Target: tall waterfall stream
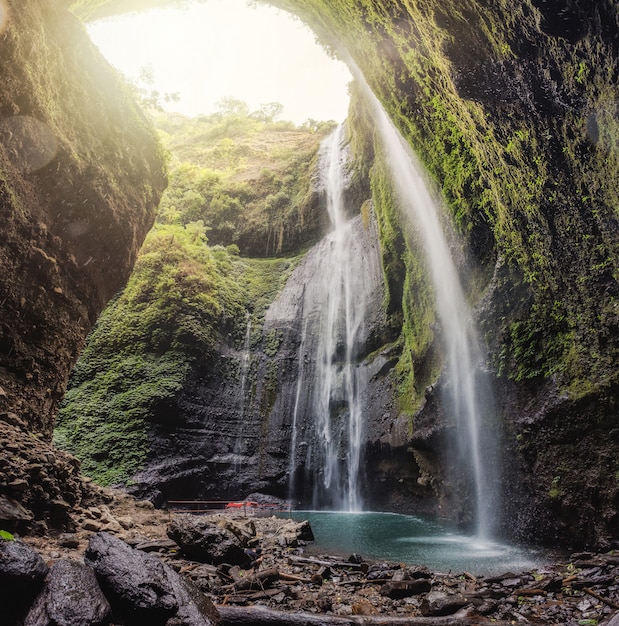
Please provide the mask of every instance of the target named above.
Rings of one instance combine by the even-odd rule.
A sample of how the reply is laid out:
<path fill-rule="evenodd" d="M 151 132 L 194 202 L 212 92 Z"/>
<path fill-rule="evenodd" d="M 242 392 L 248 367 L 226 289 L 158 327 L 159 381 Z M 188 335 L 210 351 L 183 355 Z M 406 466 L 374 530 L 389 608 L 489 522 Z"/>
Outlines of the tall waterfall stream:
<path fill-rule="evenodd" d="M 391 171 L 393 184 L 402 209 L 411 226 L 421 234 L 435 295 L 437 315 L 440 323 L 445 349 L 448 398 L 447 405 L 455 422 L 454 439 L 458 457 L 458 470 L 470 480 L 477 536 L 483 539 L 491 536 L 498 500 L 498 470 L 494 465 L 496 443 L 490 425 L 491 409 L 486 400 L 488 394 L 482 391 L 484 383 L 479 366 L 479 346 L 470 310 L 462 289 L 457 269 L 441 224 L 438 204 L 432 196 L 411 150 L 389 118 L 381 104 L 361 76 L 357 76 L 365 91 L 366 98 L 370 104 L 388 165 Z"/>
<path fill-rule="evenodd" d="M 320 156 L 320 182 L 324 192 L 332 229 L 327 241 L 321 276 L 316 276 L 314 290 L 304 292 L 304 306 L 315 319 L 311 327 L 313 332 L 318 331 L 314 354 L 307 355 L 307 336 L 310 326 L 306 320 L 303 327 L 299 353 L 299 371 L 293 419 L 290 460 L 292 485 L 297 459 L 298 416 L 301 394 L 309 385 L 312 389 L 310 402 L 314 423 L 316 444 L 312 454 L 319 459 L 322 470 L 314 492 L 314 506 L 328 505 L 340 510 L 357 511 L 363 506 L 359 489 L 359 473 L 362 433 L 362 411 L 359 392 L 360 381 L 355 364 L 358 356 L 359 334 L 363 327 L 367 300 L 363 274 L 357 265 L 351 221 L 346 217 L 343 197 L 346 181 L 345 127 L 341 125 L 323 143 Z M 306 358 L 316 362 L 312 381 L 306 374 L 304 365 Z"/>

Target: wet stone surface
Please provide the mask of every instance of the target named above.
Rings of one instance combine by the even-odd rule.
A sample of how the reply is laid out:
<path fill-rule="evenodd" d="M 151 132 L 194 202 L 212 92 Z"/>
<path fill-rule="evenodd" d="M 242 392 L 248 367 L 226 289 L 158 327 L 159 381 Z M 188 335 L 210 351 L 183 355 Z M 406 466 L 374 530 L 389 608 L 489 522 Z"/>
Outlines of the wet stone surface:
<path fill-rule="evenodd" d="M 62 558 L 83 560 L 88 541 L 94 534 L 86 529 L 88 520 L 104 518 L 108 534 L 118 537 L 143 554 L 159 561 L 219 607 L 249 610 L 260 607 L 278 611 L 330 616 L 407 617 L 466 616 L 464 623 L 515 623 L 603 626 L 619 611 L 619 550 L 602 554 L 578 553 L 550 567 L 529 571 L 516 571 L 485 577 L 463 572 L 439 573 L 421 567 L 392 562 L 371 562 L 358 555 L 346 557 L 315 553 L 307 539 L 310 530 L 306 524 L 270 516 L 241 517 L 237 514 L 221 514 L 195 517 L 171 515 L 110 490 L 109 501 L 100 517 L 91 511 L 81 511 L 76 533 L 68 536 L 26 538 L 50 565 Z M 236 563 L 212 562 L 202 553 L 199 561 L 171 539 L 179 527 L 204 530 L 204 536 L 215 542 L 222 536 L 242 550 L 247 559 Z"/>

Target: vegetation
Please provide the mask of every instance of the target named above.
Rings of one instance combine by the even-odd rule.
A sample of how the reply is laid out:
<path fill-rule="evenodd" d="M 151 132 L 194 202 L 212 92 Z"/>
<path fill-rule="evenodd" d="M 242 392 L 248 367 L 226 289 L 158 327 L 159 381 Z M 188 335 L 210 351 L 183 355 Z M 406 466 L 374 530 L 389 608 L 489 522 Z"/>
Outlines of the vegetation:
<path fill-rule="evenodd" d="M 241 256 L 238 243 L 251 218 L 265 234 L 280 217 L 297 209 L 294 198 L 282 203 L 280 214 L 273 213 L 270 199 L 282 185 L 281 177 L 293 177 L 291 170 L 299 170 L 298 177 L 287 186 L 299 196 L 308 196 L 309 178 L 321 133 L 267 120 L 228 102 L 226 111 L 195 119 L 160 113 L 155 118 L 171 156 L 170 185 L 161 201 L 157 223 L 146 239 L 127 287 L 111 302 L 101 316 L 74 371 L 59 417 L 55 434 L 56 444 L 81 458 L 83 471 L 104 485 L 126 482 L 143 464 L 148 452 L 148 422 L 174 423 L 178 419 L 175 401 L 193 367 L 199 362 L 203 366 L 214 358 L 218 341 L 242 343 L 249 318 L 254 329 L 259 329 L 266 309 L 294 266 L 295 258 L 254 258 Z M 220 243 L 208 241 L 211 235 Z"/>
<path fill-rule="evenodd" d="M 316 198 L 310 181 L 320 141 L 333 127 L 332 122 L 296 128 L 292 123 L 274 121 L 282 107 L 274 103 L 262 106 L 258 111 L 250 112 L 244 103 L 233 99 L 225 99 L 220 104 L 220 112 L 189 119 L 179 114 L 156 114 L 154 119 L 173 158 L 170 187 L 161 204 L 160 220 L 188 222 L 203 219 L 211 244 L 237 244 L 241 254 L 256 257 L 271 256 L 293 253 L 318 238 L 321 225 L 316 213 Z"/>
<path fill-rule="evenodd" d="M 617 370 L 611 365 L 617 354 L 616 310 L 619 251 L 612 223 L 616 223 L 618 178 L 617 118 L 609 115 L 616 101 L 613 80 L 606 69 L 615 52 L 595 34 L 572 41 L 548 38 L 538 27 L 540 20 L 552 34 L 553 14 L 540 15 L 526 3 L 511 7 L 502 2 L 491 13 L 470 2 L 457 7 L 434 0 L 428 3 L 380 3 L 369 0 L 355 4 L 322 0 L 278 0 L 273 3 L 295 12 L 311 23 L 327 47 L 344 46 L 357 63 L 402 132 L 439 185 L 456 224 L 480 270 L 470 276 L 471 297 L 474 302 L 488 283 L 498 260 L 498 288 L 483 320 L 495 370 L 517 381 L 554 377 L 574 399 L 617 381 Z M 543 50 L 539 58 L 530 58 L 530 50 Z"/>

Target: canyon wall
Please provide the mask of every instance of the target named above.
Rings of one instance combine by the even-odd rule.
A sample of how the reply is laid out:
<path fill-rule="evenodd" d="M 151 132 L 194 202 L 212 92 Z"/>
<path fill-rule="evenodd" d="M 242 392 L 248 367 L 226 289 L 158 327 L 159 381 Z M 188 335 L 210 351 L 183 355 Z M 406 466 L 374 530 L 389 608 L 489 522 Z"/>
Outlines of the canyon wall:
<path fill-rule="evenodd" d="M 618 158 L 619 110 L 617 104 L 618 9 L 614 2 L 591 3 L 576 0 L 565 6 L 552 2 L 491 3 L 479 0 L 407 2 L 362 2 L 310 0 L 278 0 L 272 3 L 297 13 L 315 29 L 324 44 L 355 61 L 395 123 L 428 169 L 449 209 L 463 249 L 462 275 L 487 348 L 485 363 L 497 389 L 497 409 L 504 428 L 504 466 L 513 479 L 505 485 L 505 519 L 508 533 L 547 541 L 603 544 L 617 533 L 618 462 L 617 453 L 618 255 Z M 419 460 L 440 458 L 445 428 L 438 394 L 427 395 L 415 382 L 424 372 L 434 344 L 424 324 L 403 325 L 412 391 L 412 444 Z M 397 258 L 398 238 L 381 236 L 388 281 L 408 320 L 423 320 L 426 304 L 397 291 L 408 280 L 409 294 L 425 288 L 414 264 Z M 438 472 L 432 470 L 440 497 L 449 497 L 449 487 Z M 373 189 L 379 215 L 384 188 L 374 174 Z"/>
<path fill-rule="evenodd" d="M 270 3 L 293 11 L 314 28 L 321 40 L 344 58 L 352 57 L 408 142 L 417 152 L 445 201 L 454 226 L 453 246 L 486 348 L 484 366 L 494 383 L 498 418 L 502 426 L 505 473 L 505 532 L 513 537 L 555 544 L 606 546 L 617 537 L 619 484 L 618 370 L 619 314 L 618 258 L 619 120 L 618 95 L 619 17 L 616 3 L 574 0 L 567 5 L 531 0 L 508 4 L 469 0 L 409 2 L 333 0 L 277 0 Z M 2 2 L 0 118 L 0 209 L 5 220 L 2 235 L 0 413 L 7 443 L 0 459 L 7 471 L 0 493 L 26 504 L 41 517 L 74 504 L 77 487 L 54 492 L 28 456 L 30 434 L 48 439 L 68 375 L 100 310 L 126 280 L 165 183 L 161 155 L 153 135 L 131 97 L 88 42 L 80 23 L 52 1 Z M 388 476 L 388 485 L 415 484 L 449 508 L 455 488 L 445 478 L 444 440 L 450 426 L 441 407 L 441 364 L 431 298 L 415 242 L 404 237 L 379 154 L 369 175 L 385 282 L 382 365 L 371 380 L 389 381 L 385 405 L 371 409 L 366 474 Z M 200 406 L 177 415 L 151 443 L 151 460 L 166 454 L 162 443 L 183 450 L 188 429 L 203 429 L 212 419 L 204 412 L 213 368 L 224 367 L 228 347 L 222 344 L 219 358 L 196 372 L 195 393 L 180 392 L 176 407 Z M 248 456 L 283 494 L 287 461 L 280 441 L 266 437 Z M 222 486 L 242 454 L 229 447 L 206 451 L 198 479 L 211 472 L 213 486 Z M 184 464 L 172 456 L 161 459 L 147 484 L 183 482 Z M 76 476 L 76 464 L 67 458 L 58 464 L 47 457 L 61 476 Z M 416 502 L 405 487 L 388 505 Z M 263 395 L 269 419 L 278 396 L 265 389 Z M 266 416 L 259 411 L 251 432 L 263 432 Z M 274 357 L 287 344 L 263 340 Z M 360 112 L 357 123 L 372 127 Z M 188 477 L 197 469 L 189 459 Z"/>
<path fill-rule="evenodd" d="M 59 494 L 57 483 L 64 480 L 63 494 L 74 502 L 76 485 L 67 488 L 67 477 L 76 473 L 77 462 L 63 460 L 55 471 L 56 455 L 50 448 L 49 488 L 40 485 L 47 478 L 29 470 L 32 452 L 37 463 L 46 462 L 40 448 L 51 439 L 55 413 L 66 388 L 68 376 L 103 306 L 127 280 L 143 238 L 153 223 L 155 209 L 166 182 L 162 155 L 157 141 L 133 97 L 90 42 L 80 21 L 53 1 L 15 1 L 0 2 L 0 213 L 2 221 L 0 244 L 0 426 L 10 445 L 3 446 L 0 494 L 18 498 L 45 517 L 46 504 Z"/>

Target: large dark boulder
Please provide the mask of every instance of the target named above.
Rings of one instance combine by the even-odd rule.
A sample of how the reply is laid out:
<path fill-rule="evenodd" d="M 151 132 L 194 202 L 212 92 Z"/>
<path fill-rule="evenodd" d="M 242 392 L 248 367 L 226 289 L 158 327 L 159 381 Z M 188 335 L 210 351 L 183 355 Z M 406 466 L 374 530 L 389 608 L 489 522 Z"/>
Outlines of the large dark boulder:
<path fill-rule="evenodd" d="M 48 568 L 40 555 L 21 540 L 10 540 L 0 539 L 0 614 L 2 618 L 1 624 L 9 626 L 21 623 L 28 610 L 30 605 L 43 585 L 44 579 L 48 572 Z"/>
<path fill-rule="evenodd" d="M 230 531 L 205 518 L 196 518 L 189 515 L 175 517 L 168 528 L 168 536 L 180 546 L 184 553 L 193 559 L 212 564 L 226 563 L 232 565 L 249 566 L 251 559 L 245 552 L 241 541 Z"/>
<path fill-rule="evenodd" d="M 183 578 L 169 566 L 163 565 L 178 602 L 178 613 L 168 621 L 166 626 L 216 626 L 220 620 L 218 612 L 212 602 L 190 581 Z"/>
<path fill-rule="evenodd" d="M 0 539 L 0 590 L 4 589 L 7 584 L 15 584 L 24 588 L 39 587 L 48 572 L 48 568 L 40 555 L 21 540 L 10 540 Z"/>
<path fill-rule="evenodd" d="M 98 533 L 90 539 L 85 555 L 85 563 L 93 568 L 104 592 L 115 612 L 127 617 L 130 623 L 159 624 L 163 624 L 178 611 L 179 604 L 172 585 L 162 562 L 154 556 L 135 550 L 121 540 L 107 533 Z"/>
<path fill-rule="evenodd" d="M 110 623 L 111 615 L 110 605 L 102 592 L 92 569 L 84 564 L 68 560 L 62 560 L 55 563 L 51 568 L 44 587 L 28 614 L 24 623 L 25 626 L 104 626 Z"/>

